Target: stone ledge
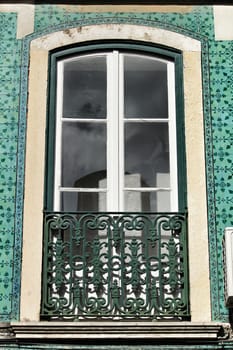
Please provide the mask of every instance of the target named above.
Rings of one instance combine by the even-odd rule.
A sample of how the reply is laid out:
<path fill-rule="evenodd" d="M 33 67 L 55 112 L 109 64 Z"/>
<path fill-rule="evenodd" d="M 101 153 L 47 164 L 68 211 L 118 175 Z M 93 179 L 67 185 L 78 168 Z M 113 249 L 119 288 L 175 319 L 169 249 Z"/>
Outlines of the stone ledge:
<path fill-rule="evenodd" d="M 221 339 L 225 339 L 229 337 L 230 327 L 228 324 L 210 322 L 210 323 L 175 322 L 11 322 L 8 326 L 0 327 L 0 332 L 3 330 L 6 338 L 13 337 L 18 341 L 22 340 L 37 339 L 61 339 L 65 340 L 72 339 L 98 339 L 102 340 L 113 339 L 148 339 L 161 341 L 162 340 L 178 340 L 182 341 L 189 340 L 196 340 L 213 341 Z M 0 339 L 2 339 L 1 333 Z"/>

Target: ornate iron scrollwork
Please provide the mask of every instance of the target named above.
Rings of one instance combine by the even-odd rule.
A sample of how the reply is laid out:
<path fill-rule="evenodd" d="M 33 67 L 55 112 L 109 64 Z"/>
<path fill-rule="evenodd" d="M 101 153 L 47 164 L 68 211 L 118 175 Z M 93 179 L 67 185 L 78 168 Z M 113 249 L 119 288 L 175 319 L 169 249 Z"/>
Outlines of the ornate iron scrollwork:
<path fill-rule="evenodd" d="M 46 213 L 44 221 L 44 250 L 43 273 L 43 296 L 41 314 L 42 318 L 57 320 L 111 319 L 116 320 L 124 319 L 129 320 L 164 319 L 180 319 L 189 317 L 188 292 L 187 235 L 186 214 L 176 214 L 116 213 Z"/>

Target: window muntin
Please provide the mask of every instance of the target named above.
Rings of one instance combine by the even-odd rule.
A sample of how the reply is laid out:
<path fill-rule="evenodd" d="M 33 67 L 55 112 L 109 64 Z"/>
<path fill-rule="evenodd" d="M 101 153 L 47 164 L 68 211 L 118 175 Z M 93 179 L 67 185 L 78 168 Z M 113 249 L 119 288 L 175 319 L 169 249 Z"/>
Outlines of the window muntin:
<path fill-rule="evenodd" d="M 83 55 L 57 61 L 57 83 L 56 132 L 53 209 L 57 211 L 104 211 L 178 211 L 177 153 L 176 134 L 175 77 L 175 65 L 173 61 L 139 53 L 128 53 L 118 50 L 113 51 Z"/>

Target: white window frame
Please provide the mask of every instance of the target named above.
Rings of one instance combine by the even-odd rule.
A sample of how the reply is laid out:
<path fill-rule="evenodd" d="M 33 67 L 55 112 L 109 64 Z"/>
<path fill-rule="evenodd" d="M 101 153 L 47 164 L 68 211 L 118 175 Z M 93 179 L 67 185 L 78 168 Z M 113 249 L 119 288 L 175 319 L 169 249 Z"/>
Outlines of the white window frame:
<path fill-rule="evenodd" d="M 106 210 L 112 212 L 118 211 L 122 212 L 128 209 L 124 205 L 124 195 L 125 191 L 141 192 L 151 192 L 166 191 L 170 193 L 170 211 L 174 212 L 178 211 L 178 190 L 177 167 L 176 119 L 175 75 L 175 66 L 174 62 L 159 58 L 151 55 L 134 53 L 130 51 L 126 53 L 119 50 L 113 50 L 108 52 L 77 55 L 71 58 L 66 58 L 57 62 L 57 69 L 56 110 L 56 126 L 54 188 L 54 194 L 53 207 L 54 211 L 60 211 L 60 200 L 62 192 L 81 192 L 85 193 L 92 192 L 99 193 L 103 192 L 106 193 L 107 201 Z M 98 188 L 88 188 L 62 187 L 61 182 L 62 150 L 62 123 L 67 122 L 82 122 L 101 123 L 107 125 L 107 184 L 106 189 Z M 129 187 L 125 186 L 124 175 L 124 126 L 126 122 L 129 123 L 166 123 L 168 126 L 170 181 L 170 187 Z M 78 60 L 97 56 L 105 56 L 107 65 L 107 114 L 106 119 L 80 118 L 67 118 L 63 117 L 63 88 L 64 64 Z M 165 63 L 167 67 L 168 110 L 168 118 L 160 118 L 156 116 L 151 118 L 124 118 L 124 55 L 134 56 Z"/>

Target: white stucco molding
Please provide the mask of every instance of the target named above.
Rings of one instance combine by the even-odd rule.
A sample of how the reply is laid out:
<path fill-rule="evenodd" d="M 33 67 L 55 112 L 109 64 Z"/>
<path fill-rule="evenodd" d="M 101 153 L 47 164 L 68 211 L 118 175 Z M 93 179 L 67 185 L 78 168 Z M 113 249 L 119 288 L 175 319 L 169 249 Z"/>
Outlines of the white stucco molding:
<path fill-rule="evenodd" d="M 135 40 L 135 39 L 163 45 L 185 51 L 199 52 L 201 49 L 201 45 L 199 41 L 185 36 L 181 34 L 162 29 L 145 26 L 114 24 L 102 24 L 94 26 L 86 26 L 68 29 L 59 32 L 55 32 L 32 41 L 31 48 L 34 48 L 46 50 L 51 50 L 66 45 L 83 42 L 91 40 L 118 39 L 130 39 Z"/>
<path fill-rule="evenodd" d="M 63 343 L 69 343 L 80 340 L 93 339 L 95 343 L 111 339 L 132 341 L 136 340 L 151 341 L 151 340 L 160 342 L 161 340 L 178 341 L 187 345 L 187 341 L 205 341 L 205 343 L 211 342 L 211 343 L 230 339 L 231 331 L 229 323 L 222 323 L 212 322 L 208 323 L 180 322 L 141 322 L 137 323 L 131 322 L 86 322 L 82 323 L 78 322 L 68 322 L 64 323 L 60 322 L 0 322 L 0 344 L 24 344 L 29 341 L 54 341 L 62 340 Z"/>
<path fill-rule="evenodd" d="M 233 6 L 214 6 L 214 20 L 215 36 L 215 40 L 233 40 Z"/>
<path fill-rule="evenodd" d="M 23 340 L 34 339 L 44 339 L 49 340 L 58 339 L 67 340 L 74 339 L 78 340 L 85 339 L 94 339 L 99 341 L 107 339 L 128 339 L 128 341 L 135 339 L 151 340 L 151 339 L 160 341 L 164 339 L 174 340 L 178 340 L 181 342 L 200 340 L 211 341 L 211 342 L 229 338 L 230 329 L 229 324 L 212 322 L 207 323 L 181 322 L 123 322 L 68 322 L 64 323 L 54 322 L 11 322 L 9 326 L 10 331 L 9 333 L 19 342 Z"/>
<path fill-rule="evenodd" d="M 47 97 L 48 61 L 49 51 L 63 46 L 92 40 L 115 39 L 136 40 L 171 47 L 182 51 L 183 55 L 184 96 L 187 171 L 187 185 L 189 218 L 188 222 L 189 238 L 189 262 L 191 318 L 193 322 L 211 322 L 209 270 L 208 239 L 205 162 L 202 93 L 201 60 L 201 45 L 199 41 L 181 34 L 153 27 L 124 24 L 102 24 L 73 28 L 57 32 L 35 39 L 31 42 L 29 76 L 29 90 L 27 124 L 26 163 L 25 172 L 25 186 L 22 271 L 21 296 L 21 310 L 20 317 L 21 321 L 38 321 L 40 317 L 42 248 L 43 207 L 45 140 Z"/>
<path fill-rule="evenodd" d="M 226 306 L 230 308 L 233 308 L 233 227 L 226 227 L 224 231 L 224 237 L 223 241 L 224 249 L 224 263 L 225 283 L 225 298 Z"/>
<path fill-rule="evenodd" d="M 34 30 L 34 17 L 35 5 L 23 4 L 18 5 L 16 4 L 0 4 L 0 13 L 3 12 L 16 12 L 17 14 L 17 39 L 20 39 L 27 35 L 32 33 Z"/>
<path fill-rule="evenodd" d="M 114 13 L 119 12 L 137 12 L 142 13 L 149 12 L 172 13 L 176 12 L 181 13 L 187 13 L 192 11 L 193 7 L 192 5 L 163 5 L 141 4 L 130 4 L 128 5 L 120 3 L 121 4 L 105 4 L 91 5 L 89 4 L 85 5 L 63 4 L 57 6 L 69 12 L 73 12 L 77 13 L 84 12 L 92 12 L 96 13 L 101 12 L 110 12 Z"/>

